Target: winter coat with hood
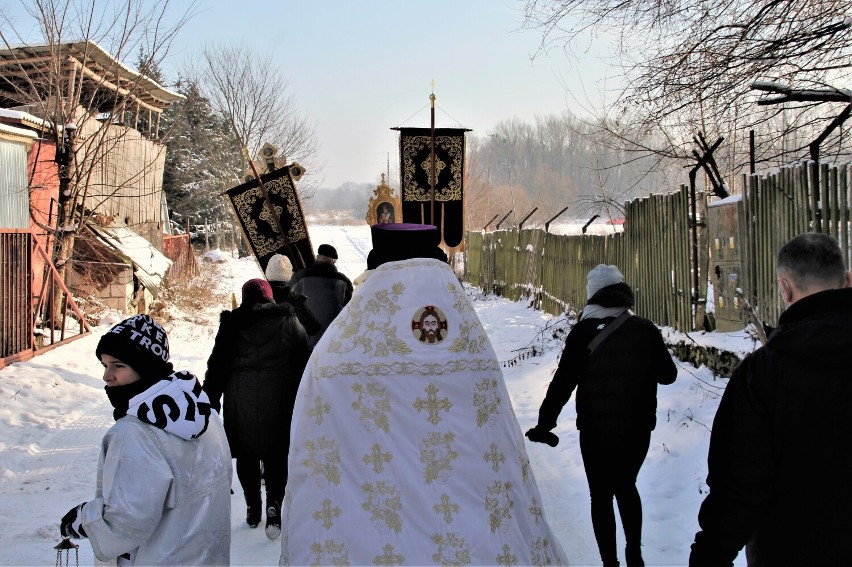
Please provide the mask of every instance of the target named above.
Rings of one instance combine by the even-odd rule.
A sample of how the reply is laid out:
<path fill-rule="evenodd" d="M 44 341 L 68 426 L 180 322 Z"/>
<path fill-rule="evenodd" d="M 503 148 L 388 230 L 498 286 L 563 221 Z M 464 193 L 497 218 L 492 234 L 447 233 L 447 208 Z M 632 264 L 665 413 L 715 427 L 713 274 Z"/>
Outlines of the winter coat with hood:
<path fill-rule="evenodd" d="M 538 425 L 548 431 L 556 427 L 557 418 L 576 388 L 577 429 L 594 428 L 599 431 L 615 432 L 638 427 L 652 431 L 656 425 L 657 384 L 672 384 L 678 372 L 658 328 L 649 320 L 635 315 L 630 317 L 589 355 L 587 347 L 597 334 L 614 321 L 616 317 L 595 318 L 591 317 L 580 320 L 569 333 L 556 371 L 540 408 Z M 589 304 L 607 307 L 629 307 L 633 305 L 633 293 L 628 285 L 621 283 L 605 287 L 589 299 Z"/>
<path fill-rule="evenodd" d="M 747 356 L 736 368 L 727 385 L 713 423 L 709 452 L 707 484 L 711 490 L 702 505 L 698 517 L 701 529 L 692 547 L 690 565 L 730 565 L 744 545 L 749 565 L 848 565 L 852 560 L 852 493 L 848 487 L 852 474 L 852 421 L 849 414 L 852 403 L 852 375 L 849 356 L 852 351 L 852 288 L 819 292 L 796 301 L 780 317 L 779 324 L 764 346 Z"/>
<path fill-rule="evenodd" d="M 220 317 L 220 325 L 209 360 L 204 386 L 213 407 L 218 408 L 224 393 L 223 420 L 233 457 L 267 458 L 279 453 L 289 440 L 289 431 L 295 397 L 308 356 L 307 336 L 290 305 L 270 302 L 245 304 L 232 311 L 223 311 Z"/>
<path fill-rule="evenodd" d="M 97 475 L 96 498 L 83 506 L 81 513 L 82 525 L 99 561 L 122 565 L 228 565 L 230 560 L 231 517 L 230 512 L 232 465 L 224 430 L 218 415 L 210 412 L 209 404 L 196 377 L 188 372 L 176 372 L 129 399 L 129 409 L 116 411 L 116 422 L 107 432 L 102 440 Z"/>

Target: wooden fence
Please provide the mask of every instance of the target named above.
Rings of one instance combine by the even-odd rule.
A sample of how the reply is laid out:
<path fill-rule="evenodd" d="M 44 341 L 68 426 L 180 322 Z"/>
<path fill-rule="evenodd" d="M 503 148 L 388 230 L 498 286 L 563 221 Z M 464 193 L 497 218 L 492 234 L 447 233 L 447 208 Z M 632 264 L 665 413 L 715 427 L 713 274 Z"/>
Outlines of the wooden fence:
<path fill-rule="evenodd" d="M 653 195 L 627 203 L 624 232 L 610 235 L 554 235 L 539 229 L 509 230 L 467 233 L 466 281 L 484 290 L 515 300 L 528 297 L 536 307 L 553 314 L 562 313 L 571 306 L 579 310 L 586 302 L 586 274 L 597 264 L 616 264 L 636 293 L 635 311 L 661 325 L 689 332 L 695 327 L 694 265 L 698 265 L 700 277 L 711 284 L 714 271 L 708 267 L 713 259 L 712 236 L 705 222 L 707 205 L 699 194 L 699 237 L 698 258 L 693 255 L 689 188 L 683 185 L 678 191 L 664 195 Z M 743 325 L 750 320 L 749 309 L 763 322 L 774 325 L 783 307 L 777 289 L 774 268 L 775 255 L 782 244 L 797 234 L 811 230 L 830 233 L 839 241 L 849 263 L 850 238 L 849 221 L 850 184 L 848 164 L 837 167 L 820 166 L 818 177 L 816 167 L 803 165 L 783 169 L 775 173 L 742 177 L 741 199 L 731 200 L 739 212 L 736 233 L 738 244 L 736 287 Z M 699 284 L 699 301 L 704 292 Z"/>
<path fill-rule="evenodd" d="M 166 275 L 166 280 L 170 282 L 183 281 L 199 275 L 200 271 L 197 262 L 191 243 L 189 234 L 183 234 L 185 235 L 163 236 L 163 251 L 164 255 L 173 261 Z"/>
<path fill-rule="evenodd" d="M 743 225 L 743 240 L 745 248 L 744 287 L 746 298 L 751 301 L 760 319 L 774 325 L 784 306 L 778 290 L 774 264 L 777 251 L 786 241 L 800 233 L 811 231 L 827 233 L 837 239 L 844 253 L 848 268 L 852 262 L 850 255 L 850 189 L 849 164 L 832 167 L 826 164 L 790 167 L 768 176 L 743 176 L 742 183 L 744 188 L 743 213 L 746 221 Z"/>

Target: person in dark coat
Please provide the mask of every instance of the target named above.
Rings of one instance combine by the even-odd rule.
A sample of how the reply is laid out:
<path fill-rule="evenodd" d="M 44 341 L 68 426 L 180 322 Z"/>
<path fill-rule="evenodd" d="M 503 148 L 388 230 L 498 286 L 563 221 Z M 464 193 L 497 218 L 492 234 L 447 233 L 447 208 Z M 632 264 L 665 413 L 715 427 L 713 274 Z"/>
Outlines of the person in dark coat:
<path fill-rule="evenodd" d="M 242 304 L 232 311 L 222 311 L 219 328 L 208 364 L 203 387 L 210 399 L 211 406 L 218 411 L 224 394 L 224 426 L 232 454 L 236 461 L 236 472 L 243 489 L 247 507 L 247 522 L 252 529 L 260 523 L 262 511 L 261 492 L 261 462 L 266 486 L 266 535 L 272 539 L 279 537 L 281 526 L 280 510 L 287 481 L 287 461 L 292 410 L 298 388 L 309 354 L 306 334 L 290 305 L 275 303 L 269 283 L 263 279 L 251 279 L 242 286 Z"/>
<path fill-rule="evenodd" d="M 307 306 L 321 324 L 321 328 L 319 332 L 310 336 L 309 341 L 311 350 L 317 344 L 328 327 L 352 297 L 353 291 L 353 284 L 346 276 L 338 271 L 335 265 L 338 258 L 337 250 L 329 244 L 323 244 L 318 247 L 315 264 L 295 273 L 292 278 L 290 284 L 291 293 L 300 294 L 307 296 Z"/>
<path fill-rule="evenodd" d="M 779 288 L 787 307 L 765 345 L 745 357 L 729 379 L 714 419 L 708 456 L 708 493 L 697 516 L 701 530 L 694 536 L 689 563 L 693 566 L 730 566 L 744 545 L 748 564 L 757 566 L 848 565 L 852 562 L 852 498 L 848 484 L 852 478 L 852 419 L 848 416 L 852 405 L 852 376 L 849 364 L 852 347 L 852 278 L 836 240 L 826 234 L 808 233 L 793 238 L 779 250 L 776 266 Z"/>
<path fill-rule="evenodd" d="M 285 255 L 275 254 L 269 259 L 265 272 L 265 276 L 272 289 L 274 299 L 278 304 L 287 303 L 292 306 L 298 319 L 309 336 L 316 334 L 322 330 L 322 326 L 320 322 L 313 314 L 307 304 L 307 297 L 293 292 L 290 286 L 290 281 L 293 274 L 291 261 Z"/>
<path fill-rule="evenodd" d="M 592 524 L 604 566 L 619 566 L 616 545 L 616 526 L 613 505 L 613 496 L 617 501 L 626 541 L 625 557 L 628 566 L 644 566 L 641 551 L 642 508 L 636 480 L 650 445 L 650 435 L 656 424 L 657 384 L 672 384 L 676 380 L 677 369 L 658 328 L 650 320 L 633 315 L 628 309 L 634 305 L 633 293 L 616 266 L 599 265 L 588 273 L 588 303 L 568 336 L 556 371 L 540 408 L 537 425 L 525 434 L 530 440 L 555 446 L 559 439 L 551 430 L 556 427 L 558 416 L 576 388 L 576 424 L 580 434 L 580 446 L 590 491 Z M 591 353 L 589 347 L 597 335 L 613 324 L 618 325 Z"/>

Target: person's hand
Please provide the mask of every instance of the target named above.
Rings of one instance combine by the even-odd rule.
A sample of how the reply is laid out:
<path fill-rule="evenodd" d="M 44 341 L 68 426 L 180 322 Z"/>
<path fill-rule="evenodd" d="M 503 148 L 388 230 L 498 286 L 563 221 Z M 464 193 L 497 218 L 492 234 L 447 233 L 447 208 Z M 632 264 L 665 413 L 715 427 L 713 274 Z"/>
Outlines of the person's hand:
<path fill-rule="evenodd" d="M 87 535 L 82 526 L 82 510 L 85 503 L 77 506 L 68 511 L 62 518 L 60 522 L 60 532 L 63 537 L 83 538 L 87 538 Z"/>
<path fill-rule="evenodd" d="M 528 430 L 525 435 L 529 440 L 534 442 L 545 443 L 552 447 L 558 446 L 559 440 L 558 435 L 537 426 Z"/>

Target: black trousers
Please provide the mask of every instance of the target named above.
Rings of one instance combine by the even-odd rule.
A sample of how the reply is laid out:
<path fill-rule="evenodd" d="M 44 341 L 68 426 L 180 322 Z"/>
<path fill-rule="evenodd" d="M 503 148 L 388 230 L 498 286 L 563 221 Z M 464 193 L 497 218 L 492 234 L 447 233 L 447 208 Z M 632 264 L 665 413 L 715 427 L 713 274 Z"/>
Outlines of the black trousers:
<path fill-rule="evenodd" d="M 613 505 L 613 497 L 617 501 L 619 513 L 624 530 L 627 548 L 638 553 L 641 542 L 642 520 L 642 507 L 640 495 L 636 487 L 636 480 L 649 448 L 651 431 L 646 430 L 604 431 L 593 428 L 580 430 L 580 446 L 591 495 L 591 516 L 595 535 L 603 564 L 617 565 L 616 526 Z"/>
<path fill-rule="evenodd" d="M 246 457 L 236 458 L 236 469 L 237 475 L 244 492 L 247 504 L 251 506 L 261 504 L 261 461 L 263 465 L 263 473 L 266 489 L 266 502 L 268 507 L 274 500 L 280 507 L 283 500 L 287 479 L 287 453 L 273 458 L 262 459 Z"/>

